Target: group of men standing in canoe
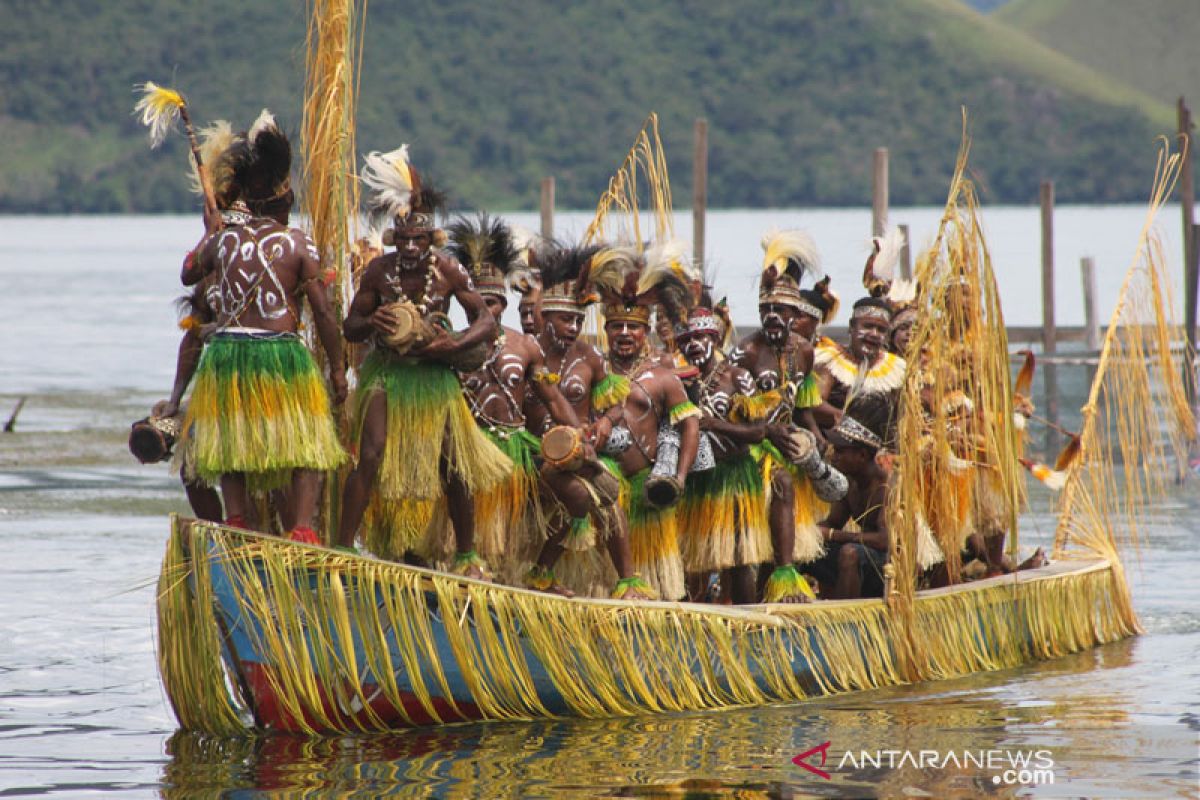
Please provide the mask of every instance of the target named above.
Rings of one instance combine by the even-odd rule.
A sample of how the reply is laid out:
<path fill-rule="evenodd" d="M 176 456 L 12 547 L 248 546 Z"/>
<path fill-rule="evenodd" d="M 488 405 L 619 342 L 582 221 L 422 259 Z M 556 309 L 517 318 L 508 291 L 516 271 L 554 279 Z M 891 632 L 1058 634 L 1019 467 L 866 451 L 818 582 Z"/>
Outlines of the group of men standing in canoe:
<path fill-rule="evenodd" d="M 889 279 L 868 282 L 869 294 L 853 304 L 846 346 L 819 334 L 840 309 L 810 236 L 797 230 L 766 235 L 759 298 L 760 327 L 736 343 L 729 313 L 677 242 L 566 244 L 521 235 L 485 213 L 440 226 L 442 198 L 409 163 L 407 147 L 368 155 L 362 175 L 375 213 L 388 220 L 379 243 L 361 242 L 356 290 L 344 320 L 334 319 L 325 271 L 310 237 L 289 225 L 291 145 L 266 111 L 244 134 L 220 124 L 205 131 L 205 165 L 219 208 L 206 219 L 206 235 L 185 260 L 182 281 L 189 286 L 175 386 L 154 418 L 181 418 L 174 456 L 197 515 L 232 526 L 277 531 L 290 538 L 435 566 L 475 579 L 500 580 L 548 592 L 635 599 L 792 602 L 880 595 L 888 552 L 887 504 L 895 424 L 915 306 Z M 334 531 L 315 531 L 322 480 L 333 480 L 347 464 Z M 334 408 L 349 400 L 353 408 L 347 441 L 339 440 Z M 307 317 L 325 356 L 321 368 L 300 334 Z M 521 331 L 500 324 L 511 295 L 519 297 Z M 878 239 L 868 275 L 879 276 L 893 247 Z M 456 332 L 448 320 L 453 300 L 465 312 L 467 326 Z M 990 545 L 976 547 L 994 571 L 1007 569 Z M 592 308 L 603 335 L 582 335 Z M 358 378 L 351 398 L 346 377 L 352 367 Z"/>

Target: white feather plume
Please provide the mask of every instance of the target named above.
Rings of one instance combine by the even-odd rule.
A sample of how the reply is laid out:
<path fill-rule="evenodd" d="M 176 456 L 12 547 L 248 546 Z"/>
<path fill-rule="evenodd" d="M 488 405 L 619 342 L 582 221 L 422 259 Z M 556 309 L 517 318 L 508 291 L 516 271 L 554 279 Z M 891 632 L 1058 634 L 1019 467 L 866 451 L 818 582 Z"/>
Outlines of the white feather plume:
<path fill-rule="evenodd" d="M 247 136 L 247 141 L 253 146 L 259 134 L 270 128 L 277 128 L 278 126 L 274 116 L 268 109 L 263 108 L 259 115 L 249 129 Z"/>
<path fill-rule="evenodd" d="M 148 127 L 151 148 L 156 148 L 161 145 L 170 129 L 180 116 L 180 111 L 185 102 L 181 95 L 175 90 L 148 81 L 135 87 L 135 92 L 141 92 L 142 96 L 135 105 L 134 114 L 141 114 L 141 122 Z"/>
<path fill-rule="evenodd" d="M 690 284 L 700 279 L 699 272 L 689 254 L 686 242 L 680 239 L 671 239 L 648 248 L 644 256 L 646 266 L 639 278 L 638 293 L 643 293 L 657 283 L 661 274 L 668 272 L 672 273 L 686 283 Z"/>
<path fill-rule="evenodd" d="M 887 296 L 888 301 L 894 306 L 910 303 L 916 299 L 918 284 L 915 280 L 896 279 L 892 281 Z"/>
<path fill-rule="evenodd" d="M 385 153 L 374 151 L 366 155 L 361 179 L 366 186 L 374 192 L 374 204 L 386 209 L 389 215 L 393 217 L 407 216 L 411 208 L 411 198 L 413 183 L 408 158 L 408 145 L 404 144 L 398 149 Z"/>
<path fill-rule="evenodd" d="M 882 236 L 872 237 L 872 248 L 877 251 L 874 261 L 873 270 L 876 277 L 885 281 L 891 281 L 895 275 L 895 269 L 899 261 L 906 242 L 903 232 L 899 227 L 893 227 L 886 230 Z"/>
<path fill-rule="evenodd" d="M 801 266 L 802 272 L 811 275 L 816 280 L 823 278 L 820 255 L 814 239 L 803 230 L 782 230 L 772 229 L 761 239 L 761 245 L 764 251 L 764 270 L 774 266 L 781 274 L 785 269 L 789 260 L 797 261 Z"/>

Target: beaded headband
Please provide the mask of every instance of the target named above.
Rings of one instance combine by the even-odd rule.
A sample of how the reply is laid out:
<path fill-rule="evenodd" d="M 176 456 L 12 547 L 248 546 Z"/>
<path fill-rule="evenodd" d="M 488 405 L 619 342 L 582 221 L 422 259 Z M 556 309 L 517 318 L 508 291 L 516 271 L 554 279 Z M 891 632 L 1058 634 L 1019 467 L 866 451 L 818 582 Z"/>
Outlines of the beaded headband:
<path fill-rule="evenodd" d="M 676 326 L 675 335 L 677 339 L 695 335 L 710 334 L 722 337 L 724 333 L 720 319 L 713 314 L 692 314 L 687 323 Z"/>
<path fill-rule="evenodd" d="M 892 319 L 891 313 L 887 310 L 878 306 L 870 305 L 864 305 L 854 309 L 851 316 L 851 320 L 867 317 L 876 318 L 890 324 Z"/>
<path fill-rule="evenodd" d="M 819 320 L 823 319 L 823 312 L 815 306 L 805 301 L 802 300 L 796 304 L 796 307 L 800 312 L 813 317 Z"/>

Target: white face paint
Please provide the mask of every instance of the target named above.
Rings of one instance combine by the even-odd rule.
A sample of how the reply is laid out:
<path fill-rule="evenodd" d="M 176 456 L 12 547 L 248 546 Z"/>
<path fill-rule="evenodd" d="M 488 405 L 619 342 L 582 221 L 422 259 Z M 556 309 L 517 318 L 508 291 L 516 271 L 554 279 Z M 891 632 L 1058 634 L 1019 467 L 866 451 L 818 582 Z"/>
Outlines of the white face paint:
<path fill-rule="evenodd" d="M 712 338 L 708 336 L 700 336 L 694 335 L 685 339 L 682 348 L 684 356 L 691 363 L 699 367 L 705 367 L 711 362 L 715 350 Z"/>

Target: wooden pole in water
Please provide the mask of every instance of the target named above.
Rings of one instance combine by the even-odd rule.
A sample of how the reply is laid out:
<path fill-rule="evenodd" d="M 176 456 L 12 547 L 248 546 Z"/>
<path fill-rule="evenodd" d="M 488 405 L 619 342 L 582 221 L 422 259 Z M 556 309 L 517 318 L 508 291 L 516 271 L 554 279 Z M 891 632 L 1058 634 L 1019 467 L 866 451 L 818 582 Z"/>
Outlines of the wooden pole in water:
<path fill-rule="evenodd" d="M 874 153 L 873 172 L 872 236 L 881 236 L 887 224 L 889 193 L 888 148 L 876 148 Z"/>
<path fill-rule="evenodd" d="M 1083 257 L 1081 261 L 1081 273 L 1083 292 L 1085 319 L 1085 333 L 1086 345 L 1089 351 L 1099 351 L 1100 339 L 1099 325 L 1096 313 L 1096 279 L 1094 257 Z"/>
<path fill-rule="evenodd" d="M 27 398 L 23 396 L 20 397 L 9 418 L 5 424 L 3 429 L 5 433 L 11 433 L 15 431 L 15 425 L 18 416 L 26 402 Z"/>
<path fill-rule="evenodd" d="M 1196 344 L 1197 302 L 1197 281 L 1200 270 L 1197 261 L 1197 247 L 1194 212 L 1194 194 L 1192 118 L 1184 97 L 1180 96 L 1177 106 L 1179 136 L 1183 139 L 1183 161 L 1180 177 L 1180 195 L 1183 220 L 1183 242 L 1185 293 L 1184 321 L 1189 353 L 1194 353 Z M 1196 404 L 1197 391 L 1195 371 L 1189 357 L 1186 361 L 1184 369 L 1184 386 L 1190 402 Z"/>
<path fill-rule="evenodd" d="M 702 273 L 704 265 L 707 197 L 707 185 L 708 127 L 706 118 L 696 118 L 694 125 L 693 181 L 693 259 Z"/>
<path fill-rule="evenodd" d="M 1055 310 L 1054 251 L 1053 222 L 1054 198 L 1054 181 L 1042 181 L 1039 188 L 1041 219 L 1042 300 L 1043 306 L 1043 354 L 1054 354 L 1057 349 L 1057 342 Z M 1044 373 L 1046 395 L 1047 415 L 1053 422 L 1058 423 L 1058 393 L 1056 367 L 1052 364 L 1047 364 Z"/>
<path fill-rule="evenodd" d="M 541 179 L 541 198 L 540 202 L 541 220 L 541 236 L 546 239 L 553 238 L 554 223 L 555 193 L 555 178 L 552 176 Z"/>
<path fill-rule="evenodd" d="M 903 224 L 898 226 L 903 236 L 904 244 L 901 252 L 899 268 L 899 277 L 903 280 L 912 280 L 912 264 L 910 234 L 910 229 L 908 224 Z"/>

